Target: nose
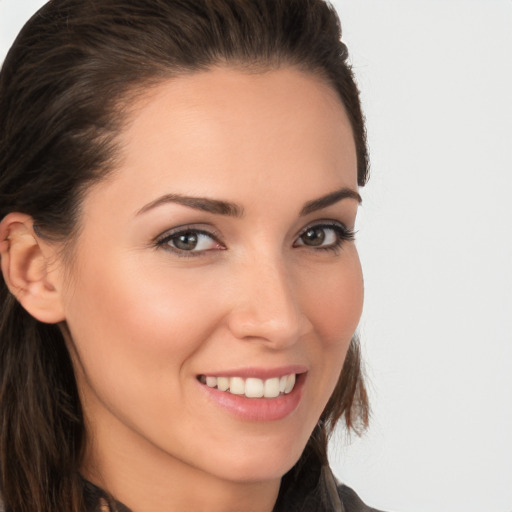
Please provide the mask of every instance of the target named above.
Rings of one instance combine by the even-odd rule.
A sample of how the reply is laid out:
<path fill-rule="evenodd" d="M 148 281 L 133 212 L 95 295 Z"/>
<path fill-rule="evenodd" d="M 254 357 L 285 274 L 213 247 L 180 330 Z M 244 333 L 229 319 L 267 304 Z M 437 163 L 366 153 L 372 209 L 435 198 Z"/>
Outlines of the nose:
<path fill-rule="evenodd" d="M 311 328 L 307 316 L 301 307 L 300 295 L 297 284 L 292 275 L 285 267 L 281 261 L 273 261 L 267 258 L 260 258 L 241 265 L 233 277 L 233 284 L 234 306 L 229 314 L 228 323 L 231 334 L 240 339 L 251 340 L 258 340 L 275 349 L 282 349 L 292 345 Z"/>

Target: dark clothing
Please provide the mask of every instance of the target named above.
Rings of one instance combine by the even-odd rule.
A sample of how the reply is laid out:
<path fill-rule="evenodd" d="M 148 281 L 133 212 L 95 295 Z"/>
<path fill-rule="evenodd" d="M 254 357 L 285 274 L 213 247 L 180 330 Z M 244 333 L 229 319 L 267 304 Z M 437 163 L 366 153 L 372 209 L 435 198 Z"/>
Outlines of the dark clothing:
<path fill-rule="evenodd" d="M 329 466 L 323 465 L 314 466 L 307 464 L 300 469 L 296 467 L 284 476 L 278 498 L 273 512 L 380 512 L 377 510 L 366 506 L 352 489 L 337 482 Z"/>

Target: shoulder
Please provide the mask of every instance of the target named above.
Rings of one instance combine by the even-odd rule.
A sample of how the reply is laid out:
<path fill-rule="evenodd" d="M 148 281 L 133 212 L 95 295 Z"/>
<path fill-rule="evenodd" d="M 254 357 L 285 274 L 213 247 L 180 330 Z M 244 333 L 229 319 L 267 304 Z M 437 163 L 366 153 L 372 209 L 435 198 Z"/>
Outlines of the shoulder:
<path fill-rule="evenodd" d="M 319 464 L 310 458 L 309 463 L 293 468 L 283 479 L 277 502 L 273 512 L 380 512 L 366 505 L 356 493 L 346 485 L 339 483 L 327 464 Z"/>
<path fill-rule="evenodd" d="M 332 510 L 339 510 L 345 512 L 382 512 L 370 507 L 365 504 L 354 490 L 338 481 L 332 472 L 331 468 L 327 465 L 322 466 L 320 479 L 324 487 L 324 493 L 329 497 L 328 502 L 333 503 L 337 502 L 338 506 L 332 507 Z"/>
<path fill-rule="evenodd" d="M 345 512 L 382 512 L 364 504 L 360 497 L 352 489 L 347 486 L 342 484 L 337 484 L 337 492 L 340 500 L 343 506 Z"/>

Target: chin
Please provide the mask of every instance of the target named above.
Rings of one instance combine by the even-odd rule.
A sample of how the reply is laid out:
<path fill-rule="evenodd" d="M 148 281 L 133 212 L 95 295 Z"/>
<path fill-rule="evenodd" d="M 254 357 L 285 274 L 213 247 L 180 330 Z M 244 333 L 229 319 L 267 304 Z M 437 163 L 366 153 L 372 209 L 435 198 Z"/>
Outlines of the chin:
<path fill-rule="evenodd" d="M 299 459 L 305 447 L 307 440 L 299 444 L 295 437 L 295 442 L 286 442 L 282 440 L 276 443 L 270 439 L 267 441 L 263 438 L 256 443 L 244 446 L 240 446 L 243 441 L 237 443 L 220 457 L 215 464 L 217 473 L 221 478 L 238 482 L 260 482 L 279 479 L 293 467 Z"/>

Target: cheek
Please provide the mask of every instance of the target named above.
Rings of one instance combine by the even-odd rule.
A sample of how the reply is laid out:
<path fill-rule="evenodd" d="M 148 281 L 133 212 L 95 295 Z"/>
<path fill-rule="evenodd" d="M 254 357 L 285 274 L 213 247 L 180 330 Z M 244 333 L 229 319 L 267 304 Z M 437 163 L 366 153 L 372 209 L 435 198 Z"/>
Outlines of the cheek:
<path fill-rule="evenodd" d="M 84 400 L 89 404 L 89 415 L 102 418 L 100 403 L 125 423 L 136 429 L 150 419 L 167 428 L 171 421 L 176 421 L 194 406 L 186 398 L 187 386 L 185 382 L 190 376 L 190 367 L 196 353 L 211 333 L 212 326 L 216 324 L 215 313 L 207 307 L 211 300 L 211 288 L 207 282 L 196 279 L 184 272 L 172 271 L 160 265 L 138 264 L 133 258 L 126 261 L 118 260 L 111 265 L 106 258 L 101 263 L 84 267 L 73 290 L 69 295 L 67 323 L 70 329 L 78 383 Z M 156 425 L 146 424 L 143 428 L 150 432 L 156 429 Z"/>
<path fill-rule="evenodd" d="M 342 350 L 347 347 L 358 325 L 362 311 L 364 290 L 362 272 L 357 252 L 354 246 L 344 249 L 341 263 L 320 276 L 307 286 L 315 288 L 307 293 L 310 312 L 310 318 L 318 335 L 323 342 L 325 350 Z"/>
<path fill-rule="evenodd" d="M 75 341 L 81 351 L 88 352 L 94 350 L 96 354 L 112 357 L 115 353 L 120 359 L 135 357 L 130 362 L 139 366 L 156 359 L 160 364 L 164 364 L 160 356 L 165 356 L 165 364 L 180 364 L 186 354 L 195 351 L 194 341 L 201 338 L 202 323 L 198 321 L 198 312 L 208 313 L 204 306 L 206 299 L 197 281 L 190 283 L 176 272 L 171 275 L 163 269 L 130 263 L 125 265 L 118 260 L 114 266 L 104 261 L 102 265 L 86 268 L 80 281 L 72 292 L 67 317 Z"/>
<path fill-rule="evenodd" d="M 359 322 L 362 310 L 364 293 L 362 272 L 356 248 L 352 246 L 344 250 L 343 260 L 326 274 L 318 277 L 315 287 L 318 291 L 314 294 L 310 292 L 310 317 L 316 333 L 311 350 L 315 355 L 316 371 L 310 375 L 316 395 L 312 398 L 315 409 L 314 416 L 318 418 L 333 392 L 338 381 L 349 346 Z"/>
<path fill-rule="evenodd" d="M 125 260 L 104 258 L 101 262 L 84 265 L 73 288 L 68 295 L 66 316 L 74 347 L 88 381 L 96 387 L 98 392 L 119 388 L 119 382 L 123 382 L 123 389 L 137 395 L 150 397 L 170 375 L 179 377 L 181 369 L 197 346 L 203 334 L 203 325 L 194 320 L 194 311 L 202 307 L 197 289 L 173 275 L 173 279 L 160 268 L 147 266 L 132 257 Z"/>

